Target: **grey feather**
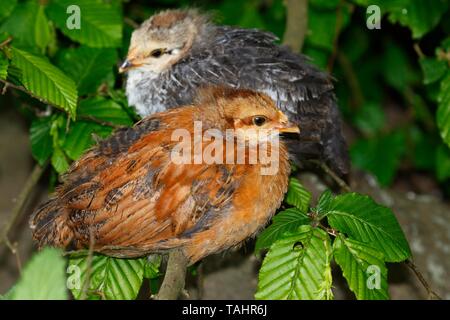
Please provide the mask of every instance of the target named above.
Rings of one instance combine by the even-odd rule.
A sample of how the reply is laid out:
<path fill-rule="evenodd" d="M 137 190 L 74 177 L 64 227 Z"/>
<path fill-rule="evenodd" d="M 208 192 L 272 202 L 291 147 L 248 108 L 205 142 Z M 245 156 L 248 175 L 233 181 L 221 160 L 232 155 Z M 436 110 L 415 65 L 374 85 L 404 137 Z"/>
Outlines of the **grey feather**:
<path fill-rule="evenodd" d="M 207 85 L 222 85 L 238 88 L 246 88 L 266 93 L 274 99 L 281 110 L 285 112 L 291 121 L 299 124 L 301 132 L 300 141 L 290 142 L 290 149 L 299 161 L 310 158 L 323 160 L 340 175 L 348 174 L 349 162 L 346 144 L 342 134 L 340 117 L 333 90 L 333 85 L 329 75 L 308 63 L 307 57 L 293 53 L 288 49 L 274 43 L 278 40 L 273 34 L 253 29 L 246 29 L 209 25 L 203 38 L 195 42 L 188 55 L 162 74 L 130 70 L 127 86 L 127 93 L 130 105 L 134 105 L 140 115 L 144 116 L 173 107 L 192 103 L 198 88 Z"/>

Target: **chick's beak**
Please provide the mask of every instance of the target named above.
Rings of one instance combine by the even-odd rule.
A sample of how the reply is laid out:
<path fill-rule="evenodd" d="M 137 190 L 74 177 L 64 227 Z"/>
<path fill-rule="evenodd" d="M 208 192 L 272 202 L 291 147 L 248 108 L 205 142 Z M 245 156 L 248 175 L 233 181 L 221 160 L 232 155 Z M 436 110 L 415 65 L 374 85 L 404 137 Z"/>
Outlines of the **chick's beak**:
<path fill-rule="evenodd" d="M 288 123 L 284 124 L 278 128 L 279 132 L 282 133 L 289 133 L 298 134 L 300 133 L 300 129 L 299 129 L 298 125 L 296 125 L 290 122 L 286 122 Z"/>
<path fill-rule="evenodd" d="M 128 59 L 126 59 L 119 68 L 119 73 L 123 73 L 127 71 L 131 68 L 133 67 L 133 66 L 132 62 Z"/>

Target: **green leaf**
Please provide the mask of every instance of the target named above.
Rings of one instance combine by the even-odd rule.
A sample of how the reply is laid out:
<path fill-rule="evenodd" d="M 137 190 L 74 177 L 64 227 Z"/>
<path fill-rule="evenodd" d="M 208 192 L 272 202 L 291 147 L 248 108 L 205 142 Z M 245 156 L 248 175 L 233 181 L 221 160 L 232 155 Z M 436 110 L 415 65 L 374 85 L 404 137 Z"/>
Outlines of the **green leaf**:
<path fill-rule="evenodd" d="M 438 104 L 439 104 L 437 112 L 437 124 L 440 130 L 441 136 L 445 143 L 450 147 L 450 71 L 448 71 L 446 75 L 442 80 L 440 86 L 440 91 L 438 97 Z"/>
<path fill-rule="evenodd" d="M 444 181 L 450 178 L 450 150 L 447 146 L 441 145 L 440 144 L 436 151 L 436 175 L 439 181 Z"/>
<path fill-rule="evenodd" d="M 161 275 L 160 271 L 160 267 L 162 259 L 162 256 L 158 254 L 150 254 L 146 259 L 144 267 L 144 272 L 143 277 L 147 279 L 153 279 L 157 278 Z"/>
<path fill-rule="evenodd" d="M 384 68 L 382 74 L 384 78 L 388 85 L 394 88 L 401 93 L 405 91 L 405 88 L 409 85 L 413 83 L 420 83 L 420 74 L 416 70 L 416 68 L 413 68 L 409 57 L 404 49 L 393 41 L 388 41 L 385 46 L 384 54 L 382 58 L 383 63 L 388 67 Z"/>
<path fill-rule="evenodd" d="M 67 25 L 67 21 L 75 13 L 67 14 L 67 8 L 75 3 L 71 0 L 52 0 L 46 9 L 49 16 L 55 23 L 58 28 L 68 37 L 73 40 L 89 46 L 98 48 L 103 47 L 120 47 L 122 42 L 122 18 L 120 10 L 115 6 L 111 5 L 99 0 L 80 0 L 76 1 L 76 5 L 80 8 L 80 28 L 69 29 Z"/>
<path fill-rule="evenodd" d="M 374 135 L 382 130 L 385 124 L 385 113 L 380 104 L 374 101 L 369 101 L 361 106 L 358 110 L 354 117 L 354 121 L 356 126 L 364 133 L 368 135 Z"/>
<path fill-rule="evenodd" d="M 330 226 L 346 234 L 349 238 L 369 244 L 380 251 L 385 257 L 387 262 L 398 262 L 403 261 L 411 256 L 410 248 L 402 230 L 396 218 L 390 209 L 380 205 L 373 201 L 370 197 L 354 193 L 347 193 L 335 197 L 330 204 L 327 216 Z"/>
<path fill-rule="evenodd" d="M 6 21 L 0 27 L 0 32 L 5 32 L 13 36 L 15 46 L 18 46 L 30 48 L 39 48 L 39 52 L 43 53 L 50 41 L 50 32 L 48 22 L 44 12 L 44 6 L 39 4 L 38 1 L 30 1 L 23 3 L 19 3 Z"/>
<path fill-rule="evenodd" d="M 98 120 L 104 121 L 112 123 L 116 125 L 131 126 L 133 123 L 133 121 L 125 110 L 117 103 L 111 100 L 100 97 L 94 97 L 96 98 L 86 99 L 80 102 L 78 109 L 78 114 L 82 117 L 92 117 Z"/>
<path fill-rule="evenodd" d="M 350 16 L 350 7 L 346 5 L 341 5 L 337 15 L 337 9 L 325 10 L 323 8 L 314 6 L 309 6 L 308 15 L 308 28 L 306 40 L 306 44 L 310 45 L 316 48 L 324 49 L 329 52 L 333 51 L 335 38 L 337 32 L 337 28 L 341 29 L 348 24 Z M 330 7 L 334 7 L 333 1 L 326 1 L 326 2 Z M 323 6 L 325 1 L 321 1 Z"/>
<path fill-rule="evenodd" d="M 8 67 L 9 63 L 7 59 L 1 51 L 0 54 L 0 79 L 6 79 L 7 77 L 8 71 Z"/>
<path fill-rule="evenodd" d="M 380 7 L 383 13 L 390 11 L 396 10 L 400 10 L 405 7 L 410 0 L 388 0 L 390 1 L 382 0 L 353 0 L 351 1 L 355 3 L 366 8 L 370 5 L 376 5 Z"/>
<path fill-rule="evenodd" d="M 68 75 L 75 81 L 80 96 L 91 93 L 95 93 L 100 85 L 112 71 L 113 67 L 116 63 L 118 58 L 116 50 L 107 48 L 92 48 L 84 46 L 77 48 L 70 48 L 61 51 L 59 56 L 57 65 Z"/>
<path fill-rule="evenodd" d="M 48 159 L 53 152 L 53 141 L 50 132 L 52 124 L 52 117 L 46 117 L 44 118 L 38 118 L 33 121 L 31 125 L 30 132 L 30 141 L 32 154 L 36 161 L 41 165 Z"/>
<path fill-rule="evenodd" d="M 51 103 L 68 112 L 73 117 L 75 117 L 76 106 L 77 102 L 77 93 L 75 83 L 60 70 L 49 62 L 46 58 L 12 47 L 13 55 L 12 64 L 21 70 L 21 81 L 25 87 L 43 101 Z"/>
<path fill-rule="evenodd" d="M 90 264 L 90 268 L 88 268 L 88 259 L 86 256 L 80 257 L 71 257 L 69 261 L 69 267 L 80 276 L 80 281 L 72 283 L 71 290 L 76 300 L 82 298 L 82 290 L 88 278 L 90 283 L 85 286 L 87 289 L 86 299 L 92 299 L 121 300 L 133 300 L 136 298 L 143 281 L 144 267 L 147 258 L 135 259 L 121 259 L 100 255 L 94 255 Z M 90 269 L 90 275 L 87 274 Z"/>
<path fill-rule="evenodd" d="M 66 156 L 61 148 L 57 147 L 56 149 L 55 147 L 51 158 L 51 163 L 55 170 L 60 174 L 64 173 L 68 170 L 69 166 L 68 160 L 67 160 Z"/>
<path fill-rule="evenodd" d="M 311 46 L 306 45 L 304 49 L 304 54 L 311 58 L 311 63 L 312 63 L 322 69 L 325 69 L 327 66 L 330 54 L 328 50 L 313 47 Z"/>
<path fill-rule="evenodd" d="M 306 39 L 306 43 L 310 44 L 318 48 L 325 49 L 328 51 L 332 51 L 336 29 L 335 31 L 337 17 L 335 10 L 325 11 L 315 9 L 310 6 L 308 16 L 308 30 Z"/>
<path fill-rule="evenodd" d="M 434 170 L 436 163 L 436 152 L 437 146 L 441 143 L 440 138 L 436 136 L 434 132 L 431 134 L 424 131 L 417 126 L 412 126 L 409 130 L 409 136 L 413 145 L 413 148 L 411 156 L 413 160 L 415 167 L 420 170 Z"/>
<path fill-rule="evenodd" d="M 261 233 L 258 236 L 255 246 L 255 252 L 258 252 L 262 249 L 269 248 L 273 243 L 281 238 L 286 233 L 293 232 L 298 229 L 301 225 L 305 225 L 310 223 L 309 217 L 304 213 L 295 208 L 290 208 L 279 213 L 274 216 L 272 220 L 272 224 Z"/>
<path fill-rule="evenodd" d="M 437 26 L 437 25 L 448 8 L 448 0 L 437 0 L 433 1 L 423 0 L 414 0 L 412 1 L 407 1 L 404 6 L 392 10 L 389 16 L 389 20 L 393 22 L 398 22 L 402 25 L 409 27 L 412 31 L 413 38 L 418 39 L 420 38 Z"/>
<path fill-rule="evenodd" d="M 353 164 L 361 169 L 371 172 L 376 176 L 379 183 L 384 186 L 391 184 L 394 178 L 401 161 L 402 157 L 405 152 L 405 137 L 403 131 L 394 131 L 394 132 L 380 136 L 373 137 L 369 139 L 359 139 L 351 148 L 351 156 Z M 389 149 L 389 153 L 385 151 Z"/>
<path fill-rule="evenodd" d="M 2 4 L 0 7 L 0 21 L 1 21 L 10 15 L 17 4 L 17 0 L 2 0 Z"/>
<path fill-rule="evenodd" d="M 340 2 L 340 0 L 310 0 L 310 4 L 313 6 L 317 6 L 318 8 L 325 9 L 336 9 L 338 6 Z"/>
<path fill-rule="evenodd" d="M 327 213 L 329 209 L 330 204 L 334 197 L 331 191 L 329 190 L 325 190 L 321 195 L 319 198 L 318 203 L 316 210 L 319 215 L 322 215 Z"/>
<path fill-rule="evenodd" d="M 287 194 L 285 200 L 287 204 L 294 206 L 304 213 L 307 213 L 309 209 L 311 198 L 311 193 L 302 185 L 298 179 L 291 177 L 289 181 L 289 186 Z"/>
<path fill-rule="evenodd" d="M 366 244 L 339 236 L 335 240 L 333 246 L 334 256 L 337 263 L 341 268 L 344 276 L 347 281 L 350 288 L 359 300 L 384 300 L 389 299 L 387 279 L 387 269 L 384 264 L 382 255 L 375 249 Z"/>
<path fill-rule="evenodd" d="M 69 298 L 66 290 L 66 280 L 65 267 L 66 263 L 59 250 L 51 248 L 47 248 L 34 255 L 23 271 L 22 275 L 19 281 L 14 287 L 10 298 L 13 300 L 65 300 Z"/>
<path fill-rule="evenodd" d="M 96 135 L 104 138 L 108 136 L 112 131 L 112 127 L 103 126 L 99 124 L 87 121 L 79 121 L 72 123 L 63 144 L 63 148 L 66 153 L 72 160 L 76 160 L 89 148 L 95 143 L 93 136 Z"/>
<path fill-rule="evenodd" d="M 436 58 L 423 58 L 419 60 L 419 61 L 423 74 L 423 83 L 427 85 L 433 83 L 437 81 L 444 76 L 445 72 L 446 72 L 447 68 L 445 61 L 434 59 Z"/>
<path fill-rule="evenodd" d="M 330 263 L 332 251 L 329 237 L 323 230 L 313 228 L 309 226 L 301 226 L 298 231 L 274 243 L 264 260 L 259 275 L 258 289 L 255 297 L 258 299 L 270 299 L 274 300 L 285 299 L 332 299 L 331 284 L 331 272 Z"/>

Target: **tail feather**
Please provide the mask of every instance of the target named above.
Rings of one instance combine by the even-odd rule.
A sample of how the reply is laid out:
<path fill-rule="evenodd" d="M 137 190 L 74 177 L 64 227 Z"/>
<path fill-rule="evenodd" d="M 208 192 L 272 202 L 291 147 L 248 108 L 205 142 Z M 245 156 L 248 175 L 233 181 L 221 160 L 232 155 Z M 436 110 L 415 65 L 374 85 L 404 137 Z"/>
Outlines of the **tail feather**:
<path fill-rule="evenodd" d="M 67 216 L 68 218 L 67 209 L 56 199 L 51 199 L 36 210 L 30 220 L 30 227 L 32 230 L 34 240 L 37 241 L 39 248 L 46 246 L 62 247 L 65 248 L 70 244 L 73 238 L 73 232 L 67 222 Z"/>

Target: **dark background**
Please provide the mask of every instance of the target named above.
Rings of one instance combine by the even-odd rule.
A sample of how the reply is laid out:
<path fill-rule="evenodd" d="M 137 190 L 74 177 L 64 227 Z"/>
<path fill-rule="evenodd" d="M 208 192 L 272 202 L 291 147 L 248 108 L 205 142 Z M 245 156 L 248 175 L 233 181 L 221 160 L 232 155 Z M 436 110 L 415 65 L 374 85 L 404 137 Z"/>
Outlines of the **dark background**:
<path fill-rule="evenodd" d="M 366 1 L 334 1 L 309 0 L 308 30 L 302 52 L 312 57 L 312 62 L 331 73 L 336 80 L 336 92 L 343 117 L 345 134 L 350 147 L 353 168 L 351 180 L 352 188 L 361 193 L 368 193 L 380 202 L 393 208 L 407 236 L 417 263 L 438 293 L 445 298 L 450 299 L 450 214 L 448 200 L 450 193 L 450 152 L 440 136 L 436 122 L 437 98 L 440 82 L 425 85 L 421 62 L 424 56 L 434 59 L 450 33 L 450 13 L 447 1 L 440 1 L 443 9 L 436 13 L 422 1 L 379 1 L 383 15 L 380 30 L 369 30 L 366 26 Z M 119 58 L 125 57 L 133 22 L 140 23 L 160 9 L 192 6 L 211 11 L 217 23 L 271 31 L 282 39 L 286 25 L 286 8 L 282 0 L 208 1 L 161 0 L 157 1 L 125 1 L 123 5 L 124 18 L 124 42 L 118 53 Z M 34 164 L 30 150 L 29 133 L 31 119 L 25 105 L 36 103 L 9 89 L 5 95 L 0 95 L 0 227 L 10 214 L 15 198 L 20 192 Z M 200 276 L 191 276 L 188 290 L 191 298 L 252 299 L 255 291 L 260 260 L 253 255 L 253 241 L 237 251 L 208 258 L 200 269 Z M 27 225 L 27 219 L 34 206 L 47 196 L 49 188 L 56 180 L 54 169 L 48 169 L 28 202 L 26 212 L 10 233 L 11 240 L 18 245 L 20 261 L 25 262 L 34 250 Z M 424 298 L 426 294 L 404 265 L 395 265 L 390 270 L 391 298 Z M 5 246 L 0 246 L 0 293 L 6 292 L 18 277 L 17 258 Z M 315 173 L 300 173 L 301 180 L 316 196 L 327 187 Z M 404 9 L 414 10 L 410 6 L 416 4 L 424 16 L 413 22 L 403 20 Z M 346 289 L 337 271 L 336 298 L 341 299 L 353 297 Z M 438 20 L 424 33 L 414 38 L 414 33 L 423 19 Z M 114 67 L 112 87 L 122 88 L 122 80 Z M 73 46 L 70 40 L 58 33 L 59 46 Z"/>

